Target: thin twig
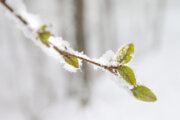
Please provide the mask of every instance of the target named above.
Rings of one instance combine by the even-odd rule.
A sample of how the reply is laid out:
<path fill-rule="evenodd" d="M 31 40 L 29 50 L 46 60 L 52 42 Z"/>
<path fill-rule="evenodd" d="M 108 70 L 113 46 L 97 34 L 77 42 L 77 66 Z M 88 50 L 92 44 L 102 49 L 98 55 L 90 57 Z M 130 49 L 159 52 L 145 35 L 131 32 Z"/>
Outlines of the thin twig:
<path fill-rule="evenodd" d="M 117 69 L 122 65 L 116 66 L 109 66 L 103 65 L 101 64 L 86 58 L 79 56 L 73 54 L 65 51 L 63 51 L 59 49 L 55 46 L 53 44 L 53 47 L 56 51 L 62 55 L 67 55 L 75 57 L 84 61 L 95 65 L 103 68 L 108 70 L 113 73 L 117 73 L 113 70 L 115 69 Z"/>
<path fill-rule="evenodd" d="M 0 0 L 0 1 L 2 4 L 3 5 L 12 13 L 14 13 L 14 11 L 7 3 L 6 5 L 6 0 Z M 23 24 L 28 25 L 27 21 L 20 16 L 16 14 L 14 14 Z"/>
<path fill-rule="evenodd" d="M 83 61 L 90 63 L 103 68 L 107 70 L 116 75 L 117 75 L 117 70 L 120 66 L 121 68 L 121 65 L 115 66 L 111 66 L 103 65 L 94 61 L 80 56 L 70 53 L 66 51 L 61 50 L 56 46 L 51 43 L 51 44 L 53 47 L 59 54 L 64 55 L 72 56 L 82 60 Z M 5 0 L 0 0 L 0 1 L 4 7 L 5 6 L 13 15 L 15 15 L 16 18 L 20 20 L 23 24 L 27 26 L 28 24 L 28 23 L 25 19 L 18 15 L 14 13 L 14 12 L 13 8 L 8 5 Z"/>

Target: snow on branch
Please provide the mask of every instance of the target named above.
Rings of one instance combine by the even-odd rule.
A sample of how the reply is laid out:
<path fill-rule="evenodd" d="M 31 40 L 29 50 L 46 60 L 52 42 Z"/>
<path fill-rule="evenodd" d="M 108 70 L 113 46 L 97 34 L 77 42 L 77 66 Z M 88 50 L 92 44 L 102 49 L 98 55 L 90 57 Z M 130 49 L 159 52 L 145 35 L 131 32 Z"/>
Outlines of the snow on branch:
<path fill-rule="evenodd" d="M 135 98 L 136 98 L 143 101 L 149 102 L 153 102 L 157 99 L 153 92 L 148 88 L 142 85 L 137 85 L 136 80 L 136 78 L 133 71 L 130 67 L 126 65 L 132 58 L 132 56 L 134 52 L 134 46 L 132 43 L 128 44 L 123 47 L 122 47 L 115 55 L 113 51 L 109 51 L 104 54 L 101 58 L 97 59 L 92 59 L 86 55 L 81 52 L 76 51 L 72 49 L 67 41 L 63 40 L 63 38 L 59 37 L 58 37 L 53 34 L 48 30 L 47 29 L 47 25 L 43 24 L 43 23 L 39 17 L 30 13 L 28 13 L 25 6 L 21 0 L 0 0 L 0 3 L 8 10 L 10 14 L 9 15 L 18 25 L 18 26 L 24 33 L 27 38 L 31 39 L 34 43 L 40 47 L 47 53 L 51 56 L 58 59 L 63 65 L 64 63 L 64 68 L 69 71 L 74 72 L 81 68 L 82 62 L 86 62 L 93 65 L 95 69 L 100 69 L 104 71 L 108 71 L 119 78 L 122 77 L 124 82 L 126 83 L 126 87 L 131 91 Z"/>

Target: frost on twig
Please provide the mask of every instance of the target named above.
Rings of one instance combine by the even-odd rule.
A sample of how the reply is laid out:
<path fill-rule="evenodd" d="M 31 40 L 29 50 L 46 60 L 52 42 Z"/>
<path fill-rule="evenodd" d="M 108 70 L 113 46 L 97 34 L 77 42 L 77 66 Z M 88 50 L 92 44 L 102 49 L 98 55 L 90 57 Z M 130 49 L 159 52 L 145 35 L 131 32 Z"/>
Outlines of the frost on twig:
<path fill-rule="evenodd" d="M 95 69 L 100 69 L 104 71 L 107 71 L 111 73 L 119 78 L 121 77 L 126 84 L 126 89 L 127 87 L 135 97 L 136 98 L 140 100 L 148 102 L 152 102 L 156 101 L 156 97 L 152 91 L 146 87 L 141 85 L 137 85 L 135 75 L 133 71 L 130 67 L 125 64 L 128 64 L 130 60 L 131 61 L 133 53 L 134 53 L 134 45 L 131 43 L 126 45 L 120 49 L 118 50 L 116 54 L 112 51 L 107 51 L 103 56 L 98 59 L 92 59 L 90 58 L 82 52 L 81 53 L 72 49 L 67 41 L 63 40 L 63 38 L 54 36 L 48 29 L 47 31 L 47 25 L 43 24 L 38 16 L 32 14 L 27 12 L 26 8 L 22 2 L 21 0 L 0 0 L 3 6 L 7 8 L 10 13 L 9 16 L 11 16 L 13 20 L 17 23 L 19 28 L 23 31 L 26 37 L 30 39 L 37 45 L 43 49 L 46 53 L 55 58 L 61 63 L 64 64 L 64 68 L 69 71 L 74 72 L 81 68 L 82 62 L 86 62 L 93 65 Z"/>

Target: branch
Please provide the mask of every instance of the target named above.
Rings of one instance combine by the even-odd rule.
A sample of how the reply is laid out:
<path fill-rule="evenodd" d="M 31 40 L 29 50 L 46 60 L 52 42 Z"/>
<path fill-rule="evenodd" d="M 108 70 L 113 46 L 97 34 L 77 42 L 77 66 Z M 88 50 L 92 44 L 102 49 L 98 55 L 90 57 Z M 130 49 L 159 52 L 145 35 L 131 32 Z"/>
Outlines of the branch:
<path fill-rule="evenodd" d="M 117 53 L 116 58 L 115 65 L 113 64 L 102 64 L 85 56 L 86 55 L 80 55 L 80 53 L 78 52 L 73 51 L 73 52 L 67 50 L 72 48 L 67 48 L 67 46 L 62 46 L 66 49 L 61 48 L 61 50 L 58 45 L 56 45 L 51 41 L 49 39 L 50 36 L 55 36 L 50 33 L 50 32 L 45 30 L 46 26 L 47 25 L 43 25 L 40 30 L 35 30 L 36 34 L 37 35 L 35 39 L 40 40 L 46 47 L 51 48 L 54 50 L 63 57 L 65 62 L 72 66 L 76 68 L 79 68 L 79 59 L 83 61 L 94 65 L 104 69 L 108 71 L 117 76 L 121 76 L 130 86 L 131 84 L 132 89 L 129 88 L 135 97 L 140 100 L 148 102 L 152 102 L 156 101 L 157 98 L 156 97 L 151 91 L 151 90 L 144 86 L 136 84 L 136 79 L 133 70 L 129 67 L 124 64 L 127 64 L 132 59 L 132 55 L 134 52 L 134 45 L 132 44 L 128 44 L 120 49 Z M 30 28 L 29 26 L 28 20 L 24 19 L 23 16 L 20 15 L 16 13 L 15 12 L 13 8 L 7 4 L 5 0 L 0 0 L 0 3 L 11 13 L 22 23 L 33 33 L 33 29 Z M 62 43 L 61 43 L 62 45 L 64 44 Z"/>
<path fill-rule="evenodd" d="M 117 71 L 113 69 L 117 69 L 119 67 L 117 66 L 111 66 L 103 65 L 94 61 L 80 56 L 70 53 L 66 51 L 61 50 L 56 46 L 51 43 L 52 47 L 53 45 L 54 50 L 55 50 L 60 54 L 64 56 L 72 56 L 82 60 L 83 61 L 90 63 L 103 68 L 115 74 L 117 73 Z M 20 20 L 23 24 L 27 26 L 28 24 L 28 23 L 25 19 L 18 15 L 14 13 L 14 11 L 12 7 L 10 7 L 5 1 L 7 0 L 0 0 L 0 1 L 11 13 L 15 15 L 16 18 Z M 120 65 L 119 66 L 120 68 Z"/>
<path fill-rule="evenodd" d="M 2 4 L 3 5 L 12 13 L 14 13 L 14 11 L 7 3 L 6 5 L 6 0 L 0 0 L 0 1 Z M 20 16 L 15 14 L 14 14 L 23 24 L 28 25 L 27 21 Z"/>

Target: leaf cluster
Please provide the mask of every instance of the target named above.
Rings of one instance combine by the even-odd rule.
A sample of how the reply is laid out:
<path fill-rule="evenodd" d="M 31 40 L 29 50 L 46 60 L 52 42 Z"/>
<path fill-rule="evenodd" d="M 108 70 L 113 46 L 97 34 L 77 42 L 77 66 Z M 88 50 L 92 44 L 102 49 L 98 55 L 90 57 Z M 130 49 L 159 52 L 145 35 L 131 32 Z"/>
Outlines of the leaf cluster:
<path fill-rule="evenodd" d="M 140 100 L 148 102 L 153 102 L 157 100 L 156 96 L 154 94 L 150 89 L 146 87 L 141 85 L 137 85 L 136 80 L 135 74 L 134 73 L 132 69 L 126 65 L 125 64 L 129 63 L 131 61 L 133 53 L 134 53 L 134 46 L 131 42 L 130 44 L 128 44 L 121 48 L 117 53 L 116 60 L 120 67 L 118 68 L 118 72 L 123 79 L 128 83 L 133 86 L 133 89 L 130 91 L 133 93 L 134 97 Z"/>
<path fill-rule="evenodd" d="M 131 61 L 134 53 L 134 44 L 130 43 L 122 47 L 117 53 L 116 58 L 116 62 L 117 62 L 119 67 L 115 68 L 116 69 L 115 71 L 129 84 L 133 86 L 133 88 L 131 91 L 135 98 L 136 98 L 143 101 L 149 102 L 153 102 L 157 100 L 156 96 L 154 94 L 150 89 L 146 87 L 141 85 L 137 85 L 136 79 L 135 75 L 133 71 L 130 67 L 125 64 L 127 64 Z M 47 26 L 48 25 L 43 25 L 39 31 L 38 32 L 38 36 L 42 43 L 48 47 L 50 47 L 50 43 L 48 40 L 49 38 L 52 34 L 48 31 L 46 30 Z M 75 68 L 79 68 L 79 62 L 78 58 L 72 55 L 68 54 L 61 54 L 63 57 L 65 62 L 71 66 Z M 109 70 L 111 70 L 110 67 L 109 68 Z M 108 67 L 106 67 L 107 68 L 108 70 Z"/>

